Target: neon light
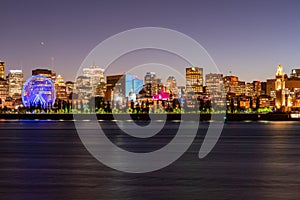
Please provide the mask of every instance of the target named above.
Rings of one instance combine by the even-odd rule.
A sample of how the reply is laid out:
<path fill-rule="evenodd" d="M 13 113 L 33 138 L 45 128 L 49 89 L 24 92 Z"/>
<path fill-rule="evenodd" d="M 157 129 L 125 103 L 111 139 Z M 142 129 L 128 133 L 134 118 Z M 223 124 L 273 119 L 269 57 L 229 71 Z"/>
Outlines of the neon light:
<path fill-rule="evenodd" d="M 25 107 L 36 106 L 40 106 L 43 108 L 47 108 L 55 104 L 56 94 L 54 85 L 51 80 L 44 76 L 42 76 L 36 75 L 38 76 L 33 76 L 26 81 L 23 87 L 22 92 L 22 101 Z"/>

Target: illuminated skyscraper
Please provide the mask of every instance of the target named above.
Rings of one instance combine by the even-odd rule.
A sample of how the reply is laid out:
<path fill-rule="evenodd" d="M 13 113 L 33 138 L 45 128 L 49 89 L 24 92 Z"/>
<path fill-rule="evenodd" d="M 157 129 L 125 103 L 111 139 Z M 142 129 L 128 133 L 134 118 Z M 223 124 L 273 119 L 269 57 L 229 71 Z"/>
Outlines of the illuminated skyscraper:
<path fill-rule="evenodd" d="M 239 81 L 237 76 L 225 76 L 224 78 L 224 82 L 225 92 L 228 93 L 233 93 L 238 96 L 241 95 L 245 95 L 246 91 L 246 85 L 244 81 Z"/>
<path fill-rule="evenodd" d="M 14 98 L 12 99 L 17 99 L 21 98 L 22 89 L 23 85 L 23 74 L 22 70 L 10 70 L 8 76 L 8 81 L 9 89 L 8 96 Z"/>
<path fill-rule="evenodd" d="M 92 97 L 93 92 L 91 83 L 91 79 L 88 77 L 84 76 L 80 76 L 76 78 L 75 86 L 74 89 L 74 93 L 78 94 L 78 99 L 83 100 L 87 100 L 91 97 Z"/>
<path fill-rule="evenodd" d="M 157 93 L 156 90 L 157 78 L 155 73 L 153 72 L 147 72 L 144 78 L 144 82 L 145 82 L 144 88 L 146 92 L 145 96 L 147 97 L 151 97 Z"/>
<path fill-rule="evenodd" d="M 92 87 L 92 95 L 95 96 L 102 96 L 103 98 L 105 91 L 106 87 L 105 86 L 104 73 L 104 69 L 101 68 L 97 66 L 94 65 L 83 69 L 83 76 L 87 77 L 90 79 L 90 83 Z"/>
<path fill-rule="evenodd" d="M 56 77 L 56 72 L 48 69 L 36 69 L 32 70 L 32 76 L 37 76 L 35 75 L 44 76 L 50 79 L 54 84 Z"/>
<path fill-rule="evenodd" d="M 283 73 L 282 66 L 280 65 L 278 65 L 276 75 L 276 80 L 275 84 L 276 92 L 276 102 L 275 104 L 278 109 L 284 106 L 285 106 L 285 96 L 284 92 L 285 86 L 285 78 L 286 74 Z"/>
<path fill-rule="evenodd" d="M 60 75 L 58 75 L 55 81 L 55 85 L 54 83 L 56 94 L 56 98 L 59 99 L 63 100 L 67 100 L 66 87 L 66 85 L 62 76 Z"/>
<path fill-rule="evenodd" d="M 5 62 L 4 62 L 0 60 L 0 78 L 5 79 Z"/>
<path fill-rule="evenodd" d="M 8 84 L 7 80 L 0 78 L 0 99 L 1 103 L 0 101 L 2 108 L 3 106 L 4 104 L 5 106 L 5 101 L 8 96 Z"/>
<path fill-rule="evenodd" d="M 262 94 L 265 94 L 262 91 L 262 86 L 260 81 L 254 81 L 251 83 L 247 83 L 246 86 L 246 96 L 257 96 L 257 97 Z"/>
<path fill-rule="evenodd" d="M 224 92 L 223 89 L 224 91 L 223 87 L 224 89 L 223 82 L 223 74 L 217 74 L 209 73 L 211 74 L 206 74 L 206 84 L 208 92 L 208 93 L 217 94 L 215 93 L 220 93 Z"/>
<path fill-rule="evenodd" d="M 169 76 L 167 80 L 166 87 L 165 91 L 168 93 L 172 94 L 172 97 L 177 97 L 178 95 L 178 91 L 176 78 L 173 76 Z"/>
<path fill-rule="evenodd" d="M 203 68 L 193 67 L 189 67 L 191 68 L 186 68 L 186 91 L 189 92 L 193 92 L 196 94 L 202 93 L 203 91 Z"/>

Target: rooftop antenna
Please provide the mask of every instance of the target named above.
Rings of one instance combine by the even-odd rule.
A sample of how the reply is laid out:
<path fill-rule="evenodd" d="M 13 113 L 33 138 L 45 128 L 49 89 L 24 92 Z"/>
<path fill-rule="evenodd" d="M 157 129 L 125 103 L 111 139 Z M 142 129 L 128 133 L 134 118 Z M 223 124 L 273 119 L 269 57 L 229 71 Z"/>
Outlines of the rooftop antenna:
<path fill-rule="evenodd" d="M 54 57 L 51 57 L 51 66 L 52 72 L 54 69 L 54 59 L 55 61 Z"/>

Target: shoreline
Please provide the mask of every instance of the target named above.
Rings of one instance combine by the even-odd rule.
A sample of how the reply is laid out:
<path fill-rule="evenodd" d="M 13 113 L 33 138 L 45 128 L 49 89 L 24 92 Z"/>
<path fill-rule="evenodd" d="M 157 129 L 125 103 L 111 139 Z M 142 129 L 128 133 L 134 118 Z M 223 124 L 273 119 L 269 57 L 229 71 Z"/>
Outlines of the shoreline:
<path fill-rule="evenodd" d="M 272 114 L 219 114 L 213 114 L 213 120 L 211 114 L 152 114 L 151 117 L 152 120 L 161 120 L 166 118 L 167 121 L 177 120 L 181 120 L 181 115 L 184 115 L 185 120 L 189 120 L 193 121 L 200 116 L 199 121 L 208 121 L 212 120 L 219 121 L 247 121 L 245 120 L 258 121 L 300 121 L 300 118 L 291 118 L 291 115 L 287 113 L 280 113 L 276 114 L 272 113 Z M 118 120 L 128 120 L 128 114 L 6 114 L 0 114 L 0 119 L 5 120 L 74 120 L 74 116 L 75 115 L 75 120 L 94 120 L 96 115 L 98 120 L 109 121 L 116 119 L 114 116 L 117 116 L 117 121 Z M 150 120 L 149 114 L 130 114 L 131 120 Z"/>

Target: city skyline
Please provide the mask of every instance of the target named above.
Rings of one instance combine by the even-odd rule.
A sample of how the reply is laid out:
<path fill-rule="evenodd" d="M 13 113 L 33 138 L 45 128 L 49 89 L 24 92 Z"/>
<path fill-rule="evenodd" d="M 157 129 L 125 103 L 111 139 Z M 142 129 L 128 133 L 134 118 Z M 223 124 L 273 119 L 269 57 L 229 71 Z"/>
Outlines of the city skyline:
<path fill-rule="evenodd" d="M 285 73 L 289 74 L 292 69 L 300 67 L 300 62 L 297 54 L 300 50 L 299 39 L 300 31 L 299 27 L 300 7 L 299 1 L 276 1 L 268 2 L 229 1 L 225 4 L 218 1 L 192 1 L 188 2 L 178 1 L 151 2 L 131 1 L 103 1 L 99 2 L 93 1 L 76 2 L 66 1 L 62 2 L 54 1 L 43 3 L 36 1 L 28 1 L 24 2 L 12 1 L 2 2 L 0 16 L 0 25 L 3 27 L 0 40 L 1 46 L 0 59 L 7 62 L 7 70 L 23 68 L 25 78 L 30 76 L 29 70 L 33 68 L 51 68 L 51 58 L 54 57 L 54 70 L 59 74 L 64 75 L 64 80 L 75 80 L 76 72 L 84 58 L 96 45 L 110 36 L 129 29 L 148 26 L 153 26 L 169 28 L 185 33 L 200 43 L 212 57 L 223 74 L 227 75 L 231 72 L 247 82 L 254 80 L 264 80 L 273 77 L 274 67 L 280 63 L 285 67 Z M 122 67 L 116 66 L 114 75 L 122 72 Z M 187 66 L 181 66 L 183 70 Z"/>

